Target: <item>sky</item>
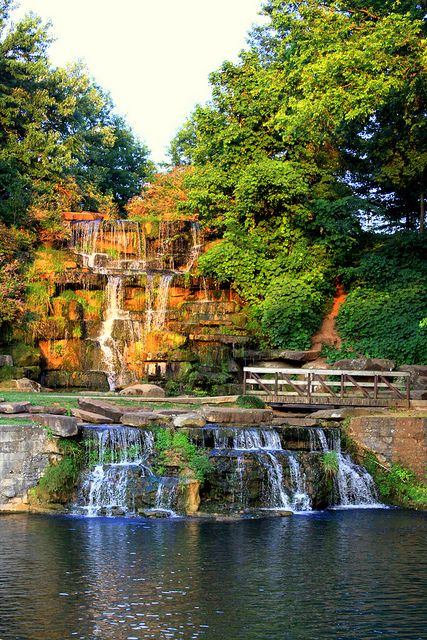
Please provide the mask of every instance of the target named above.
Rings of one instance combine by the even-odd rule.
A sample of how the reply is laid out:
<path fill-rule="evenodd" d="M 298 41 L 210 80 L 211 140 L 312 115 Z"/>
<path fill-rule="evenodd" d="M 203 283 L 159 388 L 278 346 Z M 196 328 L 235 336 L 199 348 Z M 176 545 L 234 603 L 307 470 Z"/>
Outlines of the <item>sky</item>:
<path fill-rule="evenodd" d="M 30 0 L 18 0 L 20 5 L 13 15 L 14 20 L 31 11 L 52 23 L 52 34 L 56 39 L 50 50 L 50 58 L 56 67 L 80 60 L 86 63 L 90 75 L 105 89 L 109 91 L 119 113 L 124 116 L 136 134 L 150 148 L 152 159 L 156 162 L 164 161 L 168 144 L 197 103 L 202 103 L 209 99 L 210 91 L 208 80 L 209 73 L 219 68 L 224 60 L 236 60 L 240 50 L 245 47 L 247 35 L 252 25 L 263 20 L 258 14 L 262 0 L 120 0 Z"/>

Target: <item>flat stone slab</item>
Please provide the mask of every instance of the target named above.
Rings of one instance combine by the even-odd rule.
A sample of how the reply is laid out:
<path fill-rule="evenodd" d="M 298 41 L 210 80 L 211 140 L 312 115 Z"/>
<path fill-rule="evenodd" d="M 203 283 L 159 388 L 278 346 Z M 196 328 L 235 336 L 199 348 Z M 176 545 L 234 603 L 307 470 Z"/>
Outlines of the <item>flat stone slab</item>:
<path fill-rule="evenodd" d="M 32 404 L 29 402 L 4 402 L 0 404 L 0 414 L 11 414 L 24 413 L 28 412 L 29 408 Z"/>
<path fill-rule="evenodd" d="M 171 426 L 173 420 L 172 416 L 168 416 L 157 413 L 146 411 L 142 412 L 132 412 L 123 414 L 120 421 L 124 425 L 138 427 L 149 427 L 158 424 L 164 426 Z"/>
<path fill-rule="evenodd" d="M 328 409 L 316 411 L 310 414 L 310 418 L 317 419 L 343 421 L 346 417 L 372 415 L 374 413 L 379 413 L 386 412 L 388 408 L 383 408 L 369 407 L 365 408 L 361 407 L 345 407 L 338 409 Z"/>
<path fill-rule="evenodd" d="M 47 406 L 31 405 L 28 409 L 28 413 L 33 414 L 45 414 L 62 415 L 66 415 L 67 411 L 65 408 L 52 404 L 54 405 Z"/>
<path fill-rule="evenodd" d="M 206 420 L 201 414 L 197 413 L 188 413 L 180 415 L 173 417 L 173 423 L 174 427 L 178 428 L 183 427 L 196 427 L 201 428 L 206 425 Z"/>
<path fill-rule="evenodd" d="M 42 426 L 46 427 L 51 431 L 53 435 L 63 437 L 69 437 L 77 435 L 79 430 L 78 421 L 75 417 L 47 414 L 40 414 L 31 418 Z"/>
<path fill-rule="evenodd" d="M 105 416 L 80 409 L 72 409 L 71 411 L 72 415 L 80 420 L 85 423 L 96 424 L 113 424 L 113 420 Z"/>
<path fill-rule="evenodd" d="M 274 416 L 273 410 L 263 409 L 253 409 L 214 407 L 205 406 L 207 407 L 203 407 L 202 412 L 207 422 L 223 424 L 261 424 L 271 422 Z"/>
<path fill-rule="evenodd" d="M 79 408 L 83 410 L 91 413 L 100 415 L 110 419 L 115 423 L 120 423 L 122 417 L 125 411 L 125 409 L 111 403 L 103 401 L 88 398 L 80 398 L 78 402 Z"/>
<path fill-rule="evenodd" d="M 272 422 L 272 426 L 284 426 L 307 427 L 317 427 L 317 421 L 313 419 L 309 418 L 289 417 L 275 417 Z"/>

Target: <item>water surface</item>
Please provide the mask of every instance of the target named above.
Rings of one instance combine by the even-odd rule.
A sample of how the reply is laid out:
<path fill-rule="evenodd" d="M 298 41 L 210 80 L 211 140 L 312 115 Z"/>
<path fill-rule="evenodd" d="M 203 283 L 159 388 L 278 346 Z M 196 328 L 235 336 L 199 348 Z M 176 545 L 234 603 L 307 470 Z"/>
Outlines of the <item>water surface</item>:
<path fill-rule="evenodd" d="M 76 638 L 84 640 L 185 639 L 223 640 L 346 639 L 364 640 L 386 638 L 415 640 L 427 638 L 427 621 L 425 595 L 425 544 L 427 520 L 424 514 L 397 510 L 345 510 L 274 519 L 225 523 L 184 520 L 156 521 L 121 519 L 4 515 L 0 517 L 0 640 L 62 640 Z"/>

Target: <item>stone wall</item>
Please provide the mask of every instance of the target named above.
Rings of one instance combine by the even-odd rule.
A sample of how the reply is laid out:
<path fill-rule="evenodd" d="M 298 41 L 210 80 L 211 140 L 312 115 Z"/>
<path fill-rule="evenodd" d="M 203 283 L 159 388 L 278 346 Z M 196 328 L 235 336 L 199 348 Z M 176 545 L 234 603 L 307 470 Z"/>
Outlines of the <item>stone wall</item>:
<path fill-rule="evenodd" d="M 369 450 L 375 453 L 379 461 L 384 464 L 399 463 L 416 473 L 417 476 L 422 482 L 425 478 L 427 459 L 427 417 L 376 416 L 352 417 L 349 428 L 349 434 L 359 447 L 365 450 Z"/>
<path fill-rule="evenodd" d="M 6 425 L 0 427 L 0 510 L 25 510 L 27 506 L 27 493 L 30 488 L 36 485 L 50 461 L 58 452 L 56 441 L 47 437 L 46 430 L 38 426 L 24 425 Z"/>

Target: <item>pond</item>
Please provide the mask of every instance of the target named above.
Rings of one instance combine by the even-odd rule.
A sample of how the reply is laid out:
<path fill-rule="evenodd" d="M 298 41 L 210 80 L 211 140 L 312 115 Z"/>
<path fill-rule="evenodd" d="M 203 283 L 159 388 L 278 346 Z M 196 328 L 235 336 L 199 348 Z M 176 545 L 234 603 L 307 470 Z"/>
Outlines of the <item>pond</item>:
<path fill-rule="evenodd" d="M 425 514 L 395 509 L 350 509 L 295 515 L 290 518 L 271 518 L 233 522 L 218 522 L 187 519 L 153 520 L 114 518 L 89 518 L 10 514 L 0 516 L 0 640 L 133 639 L 273 640 L 294 639 L 375 639 L 379 637 L 414 640 L 426 639 L 427 619 L 425 604 L 425 544 L 427 525 Z"/>

